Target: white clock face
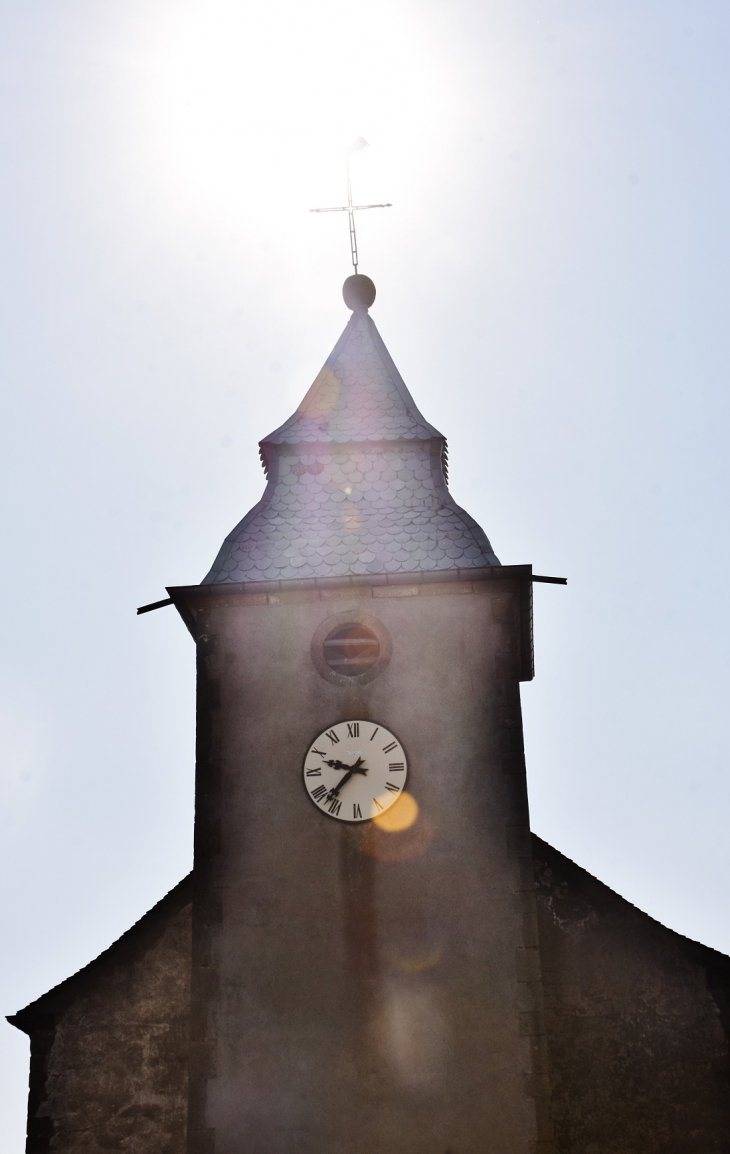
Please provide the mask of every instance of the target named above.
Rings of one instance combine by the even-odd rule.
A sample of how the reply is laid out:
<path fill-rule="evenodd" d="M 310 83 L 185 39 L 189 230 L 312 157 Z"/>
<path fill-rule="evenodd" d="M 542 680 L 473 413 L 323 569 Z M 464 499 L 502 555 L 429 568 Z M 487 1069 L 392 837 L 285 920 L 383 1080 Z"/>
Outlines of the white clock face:
<path fill-rule="evenodd" d="M 407 775 L 407 763 L 405 753 L 398 739 L 387 729 L 371 721 L 356 720 L 337 723 L 323 732 L 315 739 L 306 756 L 303 769 L 304 783 L 311 799 L 323 813 L 342 821 L 357 822 L 369 820 L 388 809 L 396 802 L 404 787 Z"/>

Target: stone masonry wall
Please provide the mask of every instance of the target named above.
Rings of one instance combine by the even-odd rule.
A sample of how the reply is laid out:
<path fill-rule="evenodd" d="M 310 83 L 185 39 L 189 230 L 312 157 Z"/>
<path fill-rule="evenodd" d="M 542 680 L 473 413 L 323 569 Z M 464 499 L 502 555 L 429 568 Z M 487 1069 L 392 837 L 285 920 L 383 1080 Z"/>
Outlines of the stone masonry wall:
<path fill-rule="evenodd" d="M 188 1035 L 191 924 L 189 886 L 187 879 L 95 962 L 10 1020 L 32 1037 L 27 1154 L 100 1154 L 104 1151 L 122 1151 L 127 1154 L 184 1154 L 186 1134 Z"/>
<path fill-rule="evenodd" d="M 664 928 L 533 835 L 540 943 L 557 1149 L 560 1154 L 728 1154 L 730 1150 L 730 959 Z M 190 960 L 191 878 L 187 878 L 100 958 L 9 1020 L 31 1036 L 28 1154 L 88 1154 L 119 1150 L 129 1154 L 185 1154 Z"/>
<path fill-rule="evenodd" d="M 730 1021 L 730 959 L 664 928 L 533 835 L 538 901 L 538 916 L 556 1142 L 559 1154 L 726 1154 L 730 1149 L 730 1069 L 728 1037 Z"/>

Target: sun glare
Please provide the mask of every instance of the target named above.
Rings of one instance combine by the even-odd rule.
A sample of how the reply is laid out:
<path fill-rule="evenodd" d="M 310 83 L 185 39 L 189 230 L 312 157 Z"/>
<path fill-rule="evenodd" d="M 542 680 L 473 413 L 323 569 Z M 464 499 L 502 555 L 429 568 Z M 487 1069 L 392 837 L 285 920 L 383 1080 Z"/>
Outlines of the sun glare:
<path fill-rule="evenodd" d="M 305 6 L 290 0 L 244 8 L 228 0 L 213 4 L 166 9 L 139 64 L 142 86 L 139 111 L 152 180 L 185 210 L 222 211 L 254 229 L 294 199 L 299 207 L 337 203 L 343 195 L 343 169 L 346 149 L 361 134 L 378 146 L 352 157 L 358 197 L 390 200 L 394 162 L 405 148 L 418 148 L 419 125 L 438 123 L 456 100 L 442 64 L 436 68 L 428 24 L 408 8 L 373 0 L 364 19 L 361 9 L 327 0 Z M 421 148 L 421 161 L 438 173 L 438 158 Z"/>

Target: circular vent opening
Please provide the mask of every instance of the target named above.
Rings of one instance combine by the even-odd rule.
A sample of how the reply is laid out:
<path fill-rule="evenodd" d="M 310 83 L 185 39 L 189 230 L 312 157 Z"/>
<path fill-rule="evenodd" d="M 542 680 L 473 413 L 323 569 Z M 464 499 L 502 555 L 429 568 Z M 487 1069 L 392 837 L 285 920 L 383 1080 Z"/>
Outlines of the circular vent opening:
<path fill-rule="evenodd" d="M 323 643 L 324 657 L 326 663 L 333 672 L 347 676 L 354 676 L 371 668 L 380 658 L 380 643 L 376 635 L 361 624 L 354 623 L 338 627 L 329 633 Z"/>

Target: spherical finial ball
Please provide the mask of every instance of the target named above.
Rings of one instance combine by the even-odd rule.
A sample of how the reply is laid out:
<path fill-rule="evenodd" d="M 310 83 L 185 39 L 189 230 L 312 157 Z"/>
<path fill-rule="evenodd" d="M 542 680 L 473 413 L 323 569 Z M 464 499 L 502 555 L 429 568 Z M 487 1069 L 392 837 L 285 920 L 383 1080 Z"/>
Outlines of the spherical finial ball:
<path fill-rule="evenodd" d="M 363 309 L 368 309 L 374 302 L 376 295 L 375 285 L 369 277 L 361 274 L 349 276 L 344 282 L 342 291 L 343 299 L 350 310 Z"/>

